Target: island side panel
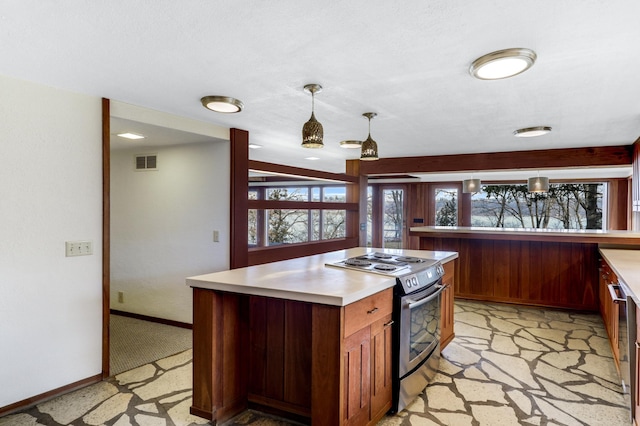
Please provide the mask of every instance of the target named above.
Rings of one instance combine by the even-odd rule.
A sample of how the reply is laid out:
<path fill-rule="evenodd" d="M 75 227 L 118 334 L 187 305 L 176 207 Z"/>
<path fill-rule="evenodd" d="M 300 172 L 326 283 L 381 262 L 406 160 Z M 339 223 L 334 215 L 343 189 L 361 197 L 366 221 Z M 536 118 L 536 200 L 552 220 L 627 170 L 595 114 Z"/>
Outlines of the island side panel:
<path fill-rule="evenodd" d="M 344 311 L 341 307 L 316 304 L 312 304 L 312 342 L 311 415 L 312 425 L 341 425 L 344 421 L 344 407 L 342 403 L 344 396 L 343 325 Z"/>
<path fill-rule="evenodd" d="M 455 251 L 459 252 L 460 272 L 456 277 L 455 297 L 480 300 L 566 308 L 596 311 L 598 307 L 597 288 L 597 244 L 571 241 L 563 242 L 556 241 L 498 240 L 465 238 L 448 238 L 421 236 L 419 249 Z"/>
<path fill-rule="evenodd" d="M 191 408 L 192 414 L 218 422 L 224 422 L 247 408 L 247 391 L 246 356 L 248 349 L 248 298 L 244 296 L 194 288 L 193 293 L 193 404 Z"/>

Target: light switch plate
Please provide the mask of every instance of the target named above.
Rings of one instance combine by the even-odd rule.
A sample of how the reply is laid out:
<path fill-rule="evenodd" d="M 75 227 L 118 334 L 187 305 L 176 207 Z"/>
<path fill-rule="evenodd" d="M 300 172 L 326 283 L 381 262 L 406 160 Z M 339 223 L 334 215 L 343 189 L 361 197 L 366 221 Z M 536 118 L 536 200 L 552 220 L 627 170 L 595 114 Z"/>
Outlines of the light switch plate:
<path fill-rule="evenodd" d="M 93 246 L 92 241 L 66 241 L 65 244 L 65 251 L 66 257 L 80 256 L 91 255 L 93 254 Z"/>

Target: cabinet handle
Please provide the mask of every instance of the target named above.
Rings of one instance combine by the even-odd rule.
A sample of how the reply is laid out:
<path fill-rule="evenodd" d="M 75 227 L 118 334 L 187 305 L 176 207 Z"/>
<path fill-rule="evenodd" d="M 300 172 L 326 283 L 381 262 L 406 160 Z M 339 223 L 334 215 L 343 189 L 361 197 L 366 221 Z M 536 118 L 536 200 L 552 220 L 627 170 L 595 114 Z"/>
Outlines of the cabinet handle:
<path fill-rule="evenodd" d="M 394 325 L 394 321 L 392 320 L 384 324 L 384 328 L 391 326 L 393 323 Z M 635 344 L 638 345 L 638 343 Z M 639 347 L 640 349 L 640 346 L 638 346 Z"/>
<path fill-rule="evenodd" d="M 376 307 L 374 307 L 374 308 L 368 311 L 367 310 L 367 314 L 372 314 L 378 311 L 379 309 Z"/>

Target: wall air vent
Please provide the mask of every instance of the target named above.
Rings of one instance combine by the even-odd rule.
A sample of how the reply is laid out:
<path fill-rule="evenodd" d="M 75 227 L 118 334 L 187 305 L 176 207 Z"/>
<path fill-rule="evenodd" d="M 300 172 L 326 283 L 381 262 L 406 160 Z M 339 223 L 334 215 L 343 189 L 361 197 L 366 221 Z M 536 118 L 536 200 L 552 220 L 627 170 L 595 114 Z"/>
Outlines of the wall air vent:
<path fill-rule="evenodd" d="M 157 154 L 140 154 L 135 156 L 135 171 L 149 171 L 158 170 L 157 165 Z"/>

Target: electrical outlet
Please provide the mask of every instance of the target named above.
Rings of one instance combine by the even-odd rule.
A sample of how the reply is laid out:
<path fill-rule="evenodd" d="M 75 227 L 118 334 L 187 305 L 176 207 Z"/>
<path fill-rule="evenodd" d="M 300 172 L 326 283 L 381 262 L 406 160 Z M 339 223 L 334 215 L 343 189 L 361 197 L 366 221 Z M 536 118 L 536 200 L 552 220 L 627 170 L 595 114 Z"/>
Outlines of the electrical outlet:
<path fill-rule="evenodd" d="M 66 241 L 65 244 L 65 253 L 66 257 L 78 256 L 93 255 L 93 248 L 92 241 Z"/>
<path fill-rule="evenodd" d="M 218 230 L 214 230 L 213 233 L 213 241 L 215 242 L 219 242 L 219 232 Z"/>
<path fill-rule="evenodd" d="M 124 292 L 120 291 L 118 293 L 118 303 L 124 303 Z"/>

